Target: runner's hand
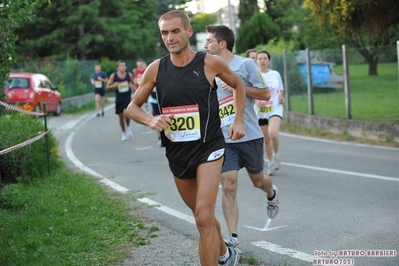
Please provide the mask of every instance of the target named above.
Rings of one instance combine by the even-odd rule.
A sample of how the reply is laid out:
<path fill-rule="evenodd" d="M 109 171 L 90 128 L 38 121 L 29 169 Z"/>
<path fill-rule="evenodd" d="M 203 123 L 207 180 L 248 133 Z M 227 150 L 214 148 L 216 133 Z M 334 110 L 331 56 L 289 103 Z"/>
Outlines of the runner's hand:
<path fill-rule="evenodd" d="M 245 131 L 243 122 L 233 122 L 230 127 L 229 130 L 228 134 L 228 138 L 234 141 L 242 138 L 245 136 Z"/>
<path fill-rule="evenodd" d="M 173 117 L 173 115 L 161 115 L 153 117 L 152 117 L 149 123 L 149 126 L 154 130 L 161 131 L 169 127 L 172 119 Z"/>

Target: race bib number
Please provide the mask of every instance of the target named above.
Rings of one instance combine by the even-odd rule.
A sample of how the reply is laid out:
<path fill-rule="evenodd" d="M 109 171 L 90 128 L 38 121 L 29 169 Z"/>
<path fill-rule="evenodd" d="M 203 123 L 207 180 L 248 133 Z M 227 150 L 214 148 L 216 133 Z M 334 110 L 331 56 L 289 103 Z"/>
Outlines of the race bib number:
<path fill-rule="evenodd" d="M 235 118 L 235 114 L 234 101 L 233 95 L 231 95 L 229 96 L 219 100 L 219 114 L 221 121 L 221 127 L 223 127 L 232 124 Z"/>
<path fill-rule="evenodd" d="M 267 114 L 273 111 L 273 103 L 269 101 L 270 102 L 266 102 L 266 105 L 263 107 L 258 107 L 258 113 L 260 118 L 267 118 Z"/>
<path fill-rule="evenodd" d="M 130 91 L 129 90 L 129 86 L 127 81 L 123 81 L 125 82 L 120 82 L 118 85 L 118 91 L 121 93 Z"/>
<path fill-rule="evenodd" d="M 270 106 L 266 106 L 261 108 L 259 107 L 258 109 L 259 113 L 268 113 L 273 111 L 273 107 L 271 104 Z"/>
<path fill-rule="evenodd" d="M 96 81 L 94 82 L 95 88 L 102 88 L 102 82 L 100 81 Z"/>
<path fill-rule="evenodd" d="M 199 113 L 199 109 L 198 105 L 189 105 L 185 106 L 168 107 L 162 108 L 162 114 L 169 115 L 174 115 L 171 122 L 169 127 L 164 130 L 164 133 L 167 138 L 173 142 L 184 142 L 197 140 L 201 138 L 200 121 Z"/>

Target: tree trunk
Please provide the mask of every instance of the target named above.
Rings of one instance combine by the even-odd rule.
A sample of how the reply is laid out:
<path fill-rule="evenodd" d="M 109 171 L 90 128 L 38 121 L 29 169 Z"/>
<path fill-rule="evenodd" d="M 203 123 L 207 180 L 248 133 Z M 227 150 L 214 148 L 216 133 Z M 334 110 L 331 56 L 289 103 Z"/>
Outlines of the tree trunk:
<path fill-rule="evenodd" d="M 377 68 L 379 58 L 379 54 L 380 52 L 378 48 L 370 48 L 372 49 L 360 47 L 356 47 L 356 50 L 365 58 L 369 65 L 369 70 L 368 74 L 371 76 L 376 76 L 378 75 Z"/>
<path fill-rule="evenodd" d="M 372 76 L 377 76 L 378 74 L 378 68 L 377 70 L 378 62 L 378 57 L 373 60 L 370 60 L 368 61 L 369 65 L 369 75 Z"/>

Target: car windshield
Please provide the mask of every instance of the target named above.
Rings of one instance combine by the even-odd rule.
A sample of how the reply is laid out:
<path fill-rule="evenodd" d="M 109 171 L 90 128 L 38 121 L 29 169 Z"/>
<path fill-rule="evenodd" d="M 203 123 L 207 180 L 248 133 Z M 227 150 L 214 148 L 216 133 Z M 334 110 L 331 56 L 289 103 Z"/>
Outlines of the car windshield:
<path fill-rule="evenodd" d="M 25 78 L 21 78 L 13 77 L 15 78 L 10 78 L 10 79 L 5 81 L 5 88 L 29 88 L 29 79 Z"/>

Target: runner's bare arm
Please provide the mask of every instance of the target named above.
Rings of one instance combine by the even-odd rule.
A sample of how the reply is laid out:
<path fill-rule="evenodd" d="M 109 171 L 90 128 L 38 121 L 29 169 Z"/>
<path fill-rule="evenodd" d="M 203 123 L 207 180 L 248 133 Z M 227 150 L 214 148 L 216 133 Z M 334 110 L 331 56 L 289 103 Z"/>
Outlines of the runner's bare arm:
<path fill-rule="evenodd" d="M 141 107 L 148 98 L 151 92 L 156 84 L 156 79 L 158 71 L 159 65 L 159 60 L 156 60 L 148 66 L 143 75 L 140 84 L 140 89 L 135 92 L 131 101 L 124 114 L 126 116 L 140 124 L 146 125 L 150 127 L 155 130 L 161 131 L 167 128 L 173 116 L 160 115 L 155 117 L 151 115 L 144 111 Z"/>
<path fill-rule="evenodd" d="M 135 87 L 134 78 L 132 73 L 128 73 L 129 75 L 129 81 L 130 79 L 129 83 L 129 87 L 130 89 L 134 89 Z"/>
<path fill-rule="evenodd" d="M 234 89 L 233 93 L 234 97 L 234 103 L 236 115 L 234 121 L 231 126 L 229 132 L 229 138 L 233 140 L 240 139 L 245 135 L 244 124 L 244 119 L 245 101 L 246 103 L 245 94 L 245 85 L 243 81 L 232 71 L 224 60 L 220 57 L 207 54 L 205 57 L 205 73 L 208 79 L 213 81 L 216 75 L 217 76 L 228 85 Z"/>
<path fill-rule="evenodd" d="M 118 86 L 118 82 L 114 82 L 114 74 L 113 72 L 108 80 L 106 88 L 109 89 L 110 89 L 114 88 Z"/>
<path fill-rule="evenodd" d="M 262 100 L 267 101 L 269 100 L 271 96 L 269 88 L 267 87 L 262 88 L 250 87 L 247 86 L 246 89 L 246 95 L 250 97 L 258 100 Z"/>

